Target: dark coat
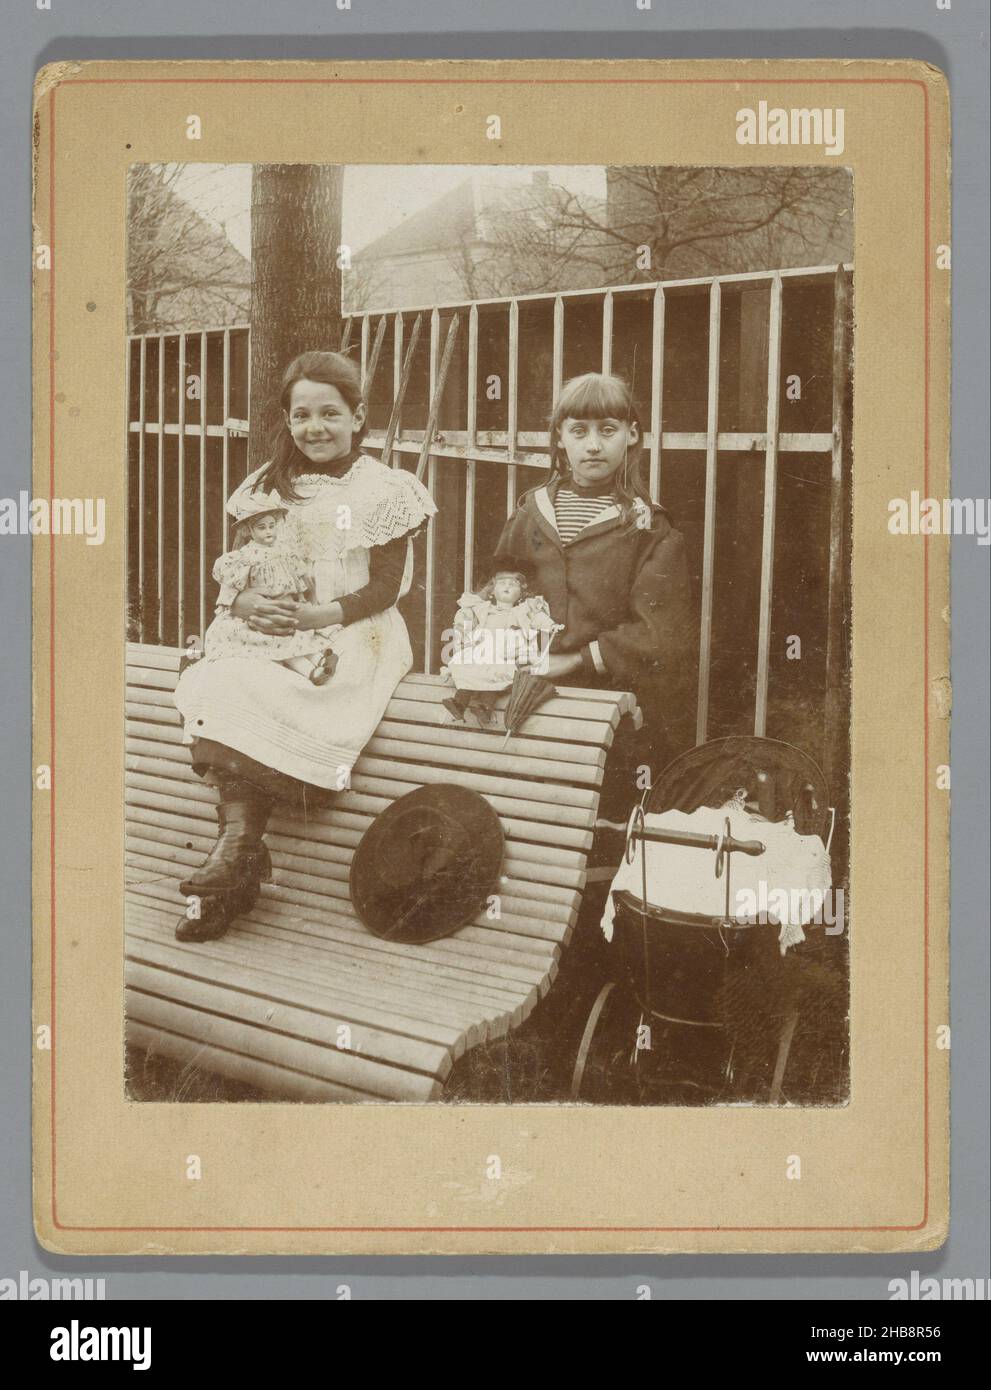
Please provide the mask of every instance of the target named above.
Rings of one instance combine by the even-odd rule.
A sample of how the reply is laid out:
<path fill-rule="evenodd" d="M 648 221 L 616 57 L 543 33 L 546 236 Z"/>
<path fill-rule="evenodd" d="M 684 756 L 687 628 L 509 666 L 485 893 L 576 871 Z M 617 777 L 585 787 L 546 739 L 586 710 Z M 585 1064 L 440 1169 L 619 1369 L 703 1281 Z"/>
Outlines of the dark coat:
<path fill-rule="evenodd" d="M 495 568 L 518 568 L 527 574 L 532 592 L 544 595 L 554 620 L 565 625 L 551 647 L 557 653 L 584 651 L 583 671 L 567 682 L 614 689 L 631 689 L 637 696 L 646 720 L 667 756 L 693 743 L 698 615 L 693 602 L 684 541 L 661 506 L 651 505 L 648 527 L 629 528 L 617 511 L 584 528 L 571 544 L 563 544 L 554 522 L 554 496 L 560 479 L 556 479 L 523 495 L 505 526 L 496 549 Z M 605 669 L 593 671 L 588 649 L 593 651 Z"/>

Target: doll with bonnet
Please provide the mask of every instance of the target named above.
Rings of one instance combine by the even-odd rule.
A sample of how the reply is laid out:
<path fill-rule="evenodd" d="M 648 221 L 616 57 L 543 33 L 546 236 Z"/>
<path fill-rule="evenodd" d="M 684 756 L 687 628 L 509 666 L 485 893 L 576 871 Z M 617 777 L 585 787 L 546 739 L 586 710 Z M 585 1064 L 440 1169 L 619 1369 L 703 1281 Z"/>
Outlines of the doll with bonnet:
<path fill-rule="evenodd" d="M 207 660 L 229 657 L 254 657 L 280 662 L 320 686 L 332 677 L 337 658 L 333 648 L 334 637 L 342 627 L 300 631 L 282 637 L 256 631 L 229 610 L 238 593 L 251 588 L 270 598 L 291 597 L 301 601 L 313 598 L 313 579 L 287 540 L 286 509 L 277 493 L 260 491 L 239 496 L 232 511 L 236 523 L 234 549 L 221 555 L 214 565 L 213 578 L 220 588 L 215 617 L 204 637 L 204 655 Z"/>

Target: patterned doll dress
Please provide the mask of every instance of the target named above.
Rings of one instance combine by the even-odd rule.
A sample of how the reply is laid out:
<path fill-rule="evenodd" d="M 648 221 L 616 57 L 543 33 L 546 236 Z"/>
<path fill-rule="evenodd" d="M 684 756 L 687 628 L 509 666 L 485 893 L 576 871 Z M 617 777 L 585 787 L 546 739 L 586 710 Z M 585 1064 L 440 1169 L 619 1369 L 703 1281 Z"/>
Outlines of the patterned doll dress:
<path fill-rule="evenodd" d="M 306 565 L 281 537 L 268 547 L 254 540 L 219 557 L 213 568 L 213 577 L 219 588 L 215 617 L 204 637 L 204 656 L 209 660 L 243 656 L 277 661 L 319 655 L 327 649 L 341 625 L 280 636 L 257 632 L 243 619 L 234 616 L 229 610 L 237 595 L 249 588 L 271 598 L 289 595 L 302 598 L 308 587 Z"/>

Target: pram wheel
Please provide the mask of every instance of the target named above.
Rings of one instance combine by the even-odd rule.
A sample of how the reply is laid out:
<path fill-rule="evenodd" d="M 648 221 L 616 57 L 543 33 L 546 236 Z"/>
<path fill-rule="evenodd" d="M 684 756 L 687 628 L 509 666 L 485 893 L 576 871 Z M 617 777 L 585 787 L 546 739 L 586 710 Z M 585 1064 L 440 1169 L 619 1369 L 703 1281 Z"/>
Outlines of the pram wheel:
<path fill-rule="evenodd" d="M 638 1008 L 623 988 L 613 980 L 602 987 L 590 1011 L 576 1056 L 570 1091 L 570 1100 L 590 1103 L 627 1105 L 640 1103 L 640 1088 L 635 1066 Z"/>

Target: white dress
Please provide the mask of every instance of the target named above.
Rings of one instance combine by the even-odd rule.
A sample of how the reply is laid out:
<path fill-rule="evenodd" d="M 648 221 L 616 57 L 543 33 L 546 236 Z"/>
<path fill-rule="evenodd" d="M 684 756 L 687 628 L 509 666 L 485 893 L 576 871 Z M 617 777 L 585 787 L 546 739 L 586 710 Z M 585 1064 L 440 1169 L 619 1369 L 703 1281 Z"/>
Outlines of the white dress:
<path fill-rule="evenodd" d="M 395 606 L 341 628 L 332 644 L 340 659 L 332 679 L 320 687 L 280 663 L 236 656 L 194 663 L 182 673 L 174 697 L 184 721 L 184 743 L 200 738 L 216 741 L 285 774 L 321 788 L 339 789 L 346 784 L 347 774 L 380 721 L 397 685 L 413 665 L 406 623 Z M 426 489 L 407 471 L 389 468 L 361 454 L 342 478 L 307 473 L 294 480 L 301 501 L 287 501 L 286 542 L 314 575 L 317 602 L 328 602 L 358 590 L 369 582 L 369 549 L 414 531 L 438 510 Z M 408 591 L 412 578 L 413 552 L 410 539 L 400 596 Z M 248 477 L 231 499 L 248 490 L 264 470 L 260 469 Z"/>

